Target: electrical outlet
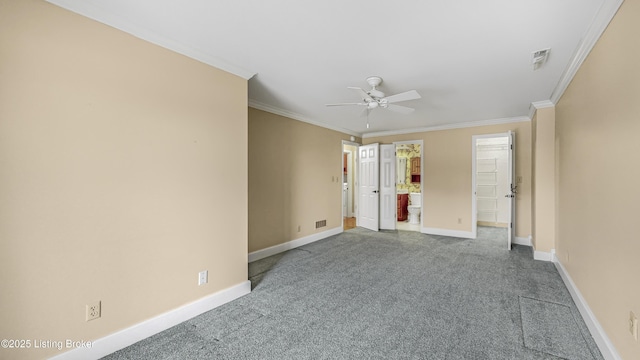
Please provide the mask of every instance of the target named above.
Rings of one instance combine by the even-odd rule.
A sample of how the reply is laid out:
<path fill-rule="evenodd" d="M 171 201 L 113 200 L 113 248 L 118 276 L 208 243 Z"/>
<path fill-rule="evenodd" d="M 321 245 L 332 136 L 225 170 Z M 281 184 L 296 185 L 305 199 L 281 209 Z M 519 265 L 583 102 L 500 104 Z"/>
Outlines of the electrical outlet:
<path fill-rule="evenodd" d="M 629 324 L 629 330 L 633 337 L 635 341 L 638 341 L 638 320 L 634 313 L 630 311 Z"/>
<path fill-rule="evenodd" d="M 461 218 L 458 218 L 458 224 L 461 224 L 462 220 Z"/>
<path fill-rule="evenodd" d="M 299 226 L 298 224 L 297 231 L 298 232 L 302 231 L 301 230 L 300 224 Z"/>
<path fill-rule="evenodd" d="M 208 271 L 207 270 L 199 272 L 198 279 L 198 285 L 202 285 L 207 283 L 208 281 Z"/>
<path fill-rule="evenodd" d="M 99 301 L 86 305 L 86 321 L 88 321 L 96 319 L 101 317 L 101 303 L 102 302 Z"/>

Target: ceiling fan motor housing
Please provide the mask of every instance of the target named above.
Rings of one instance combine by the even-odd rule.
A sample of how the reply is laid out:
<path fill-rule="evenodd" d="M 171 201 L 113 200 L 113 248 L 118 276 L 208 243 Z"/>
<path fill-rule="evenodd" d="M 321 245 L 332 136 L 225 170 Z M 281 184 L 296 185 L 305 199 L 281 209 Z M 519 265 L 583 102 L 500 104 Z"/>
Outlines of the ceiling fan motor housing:
<path fill-rule="evenodd" d="M 382 83 L 382 78 L 377 76 L 371 76 L 366 79 L 367 83 L 374 88 L 378 86 Z"/>
<path fill-rule="evenodd" d="M 367 83 L 373 88 L 366 93 L 377 100 L 386 96 L 385 95 L 382 91 L 377 90 L 376 86 L 379 86 L 382 82 L 382 78 L 377 76 L 371 76 L 373 77 L 369 77 L 366 79 Z"/>

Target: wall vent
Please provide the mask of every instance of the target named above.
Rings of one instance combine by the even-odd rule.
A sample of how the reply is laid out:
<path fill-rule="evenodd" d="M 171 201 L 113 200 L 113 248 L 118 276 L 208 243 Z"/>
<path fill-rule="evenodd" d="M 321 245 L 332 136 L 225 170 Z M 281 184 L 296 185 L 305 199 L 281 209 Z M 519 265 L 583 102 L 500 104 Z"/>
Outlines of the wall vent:
<path fill-rule="evenodd" d="M 326 225 L 326 220 L 319 220 L 321 221 L 316 221 L 316 227 L 315 225 L 316 230 L 318 228 L 325 227 Z"/>

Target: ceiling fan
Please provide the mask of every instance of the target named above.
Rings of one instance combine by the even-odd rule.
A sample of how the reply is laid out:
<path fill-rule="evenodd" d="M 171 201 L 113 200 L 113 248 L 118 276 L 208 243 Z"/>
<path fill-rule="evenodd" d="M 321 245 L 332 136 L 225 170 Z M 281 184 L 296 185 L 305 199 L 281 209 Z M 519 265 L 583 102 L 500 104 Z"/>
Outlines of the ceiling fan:
<path fill-rule="evenodd" d="M 363 102 L 355 103 L 344 103 L 326 104 L 326 106 L 348 106 L 353 105 L 362 106 L 366 106 L 361 115 L 362 116 L 368 115 L 370 111 L 377 108 L 381 108 L 404 114 L 411 114 L 415 109 L 406 106 L 394 105 L 394 103 L 422 98 L 416 90 L 412 90 L 394 95 L 387 96 L 377 88 L 382 82 L 382 78 L 377 76 L 371 76 L 366 79 L 367 82 L 373 89 L 366 91 L 358 87 L 347 87 L 355 91 L 356 91 L 361 98 Z"/>

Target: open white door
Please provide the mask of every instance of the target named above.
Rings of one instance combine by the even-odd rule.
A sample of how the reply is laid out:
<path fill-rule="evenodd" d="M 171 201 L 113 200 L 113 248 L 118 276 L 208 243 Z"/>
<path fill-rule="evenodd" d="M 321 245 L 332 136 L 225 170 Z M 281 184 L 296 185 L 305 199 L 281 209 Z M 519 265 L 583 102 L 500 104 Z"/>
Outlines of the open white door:
<path fill-rule="evenodd" d="M 358 174 L 359 178 L 358 191 L 359 195 L 358 212 L 358 225 L 371 230 L 378 231 L 379 225 L 379 143 L 359 147 L 359 170 Z"/>
<path fill-rule="evenodd" d="M 509 130 L 508 135 L 508 174 L 510 181 L 510 192 L 504 196 L 510 198 L 508 210 L 510 214 L 508 228 L 508 249 L 510 250 L 514 241 L 515 233 L 515 220 L 516 198 L 517 186 L 515 172 L 515 133 Z"/>
<path fill-rule="evenodd" d="M 395 230 L 396 226 L 397 213 L 397 205 L 395 167 L 396 158 L 395 151 L 395 145 L 380 145 L 380 225 L 380 229 Z"/>

